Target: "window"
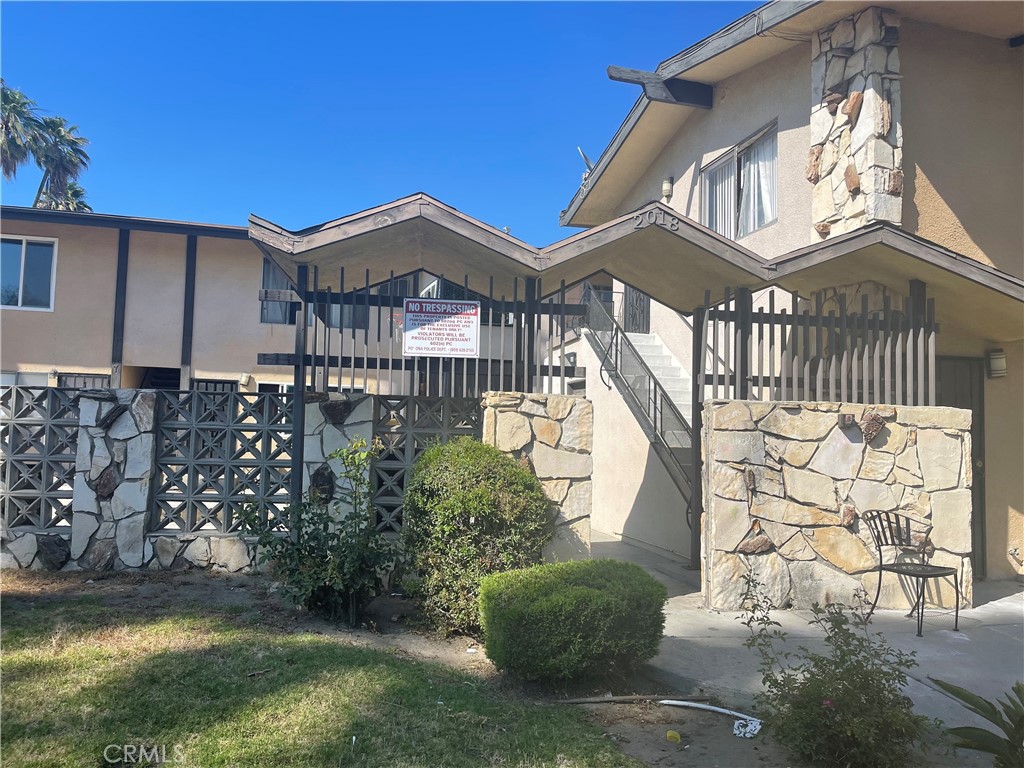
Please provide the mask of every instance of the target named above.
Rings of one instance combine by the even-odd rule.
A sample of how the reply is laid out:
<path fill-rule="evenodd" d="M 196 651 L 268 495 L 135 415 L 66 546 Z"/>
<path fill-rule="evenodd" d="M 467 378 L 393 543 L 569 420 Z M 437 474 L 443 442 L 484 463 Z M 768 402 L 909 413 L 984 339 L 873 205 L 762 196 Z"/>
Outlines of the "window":
<path fill-rule="evenodd" d="M 0 244 L 0 304 L 4 307 L 37 310 L 52 310 L 56 251 L 56 240 L 12 238 L 5 237 Z"/>
<path fill-rule="evenodd" d="M 236 381 L 209 379 L 195 379 L 193 383 L 195 391 L 211 393 L 230 393 L 238 391 L 238 382 Z"/>
<path fill-rule="evenodd" d="M 706 226 L 731 239 L 741 238 L 776 221 L 776 181 L 777 129 L 773 124 L 730 151 L 702 171 L 703 203 L 703 221 Z"/>
<path fill-rule="evenodd" d="M 105 374 L 80 374 L 58 373 L 57 378 L 57 386 L 63 388 L 110 388 L 110 376 Z"/>
<path fill-rule="evenodd" d="M 345 323 L 340 327 L 348 328 L 367 329 L 369 322 L 369 312 L 365 291 L 359 293 L 349 292 L 355 305 L 345 305 L 343 317 Z M 270 324 L 295 324 L 295 315 L 290 302 L 262 301 L 260 322 Z M 268 259 L 264 259 L 263 265 L 262 288 L 266 290 L 292 290 L 293 286 L 287 276 L 278 266 Z M 315 311 L 317 317 L 331 328 L 339 328 L 339 319 L 343 316 L 339 305 L 322 305 L 317 309 L 311 303 L 307 308 L 307 324 L 312 325 Z"/>
<path fill-rule="evenodd" d="M 264 259 L 263 264 L 262 286 L 263 290 L 290 290 L 292 286 L 287 276 L 278 266 L 268 259 Z M 294 319 L 290 315 L 288 302 L 278 302 L 262 301 L 261 306 L 261 322 L 273 324 L 294 324 Z"/>

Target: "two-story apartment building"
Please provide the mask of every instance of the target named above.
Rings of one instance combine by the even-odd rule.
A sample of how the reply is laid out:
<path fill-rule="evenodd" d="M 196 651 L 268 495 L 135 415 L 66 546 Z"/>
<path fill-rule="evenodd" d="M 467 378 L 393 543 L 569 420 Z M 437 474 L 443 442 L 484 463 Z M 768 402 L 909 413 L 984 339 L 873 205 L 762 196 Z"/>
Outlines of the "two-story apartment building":
<path fill-rule="evenodd" d="M 939 325 L 936 380 L 939 402 L 974 410 L 974 574 L 1006 579 L 1024 573 L 1024 483 L 1024 176 L 1024 5 L 998 2 L 889 2 L 772 2 L 647 72 L 612 69 L 612 76 L 643 86 L 642 94 L 561 216 L 563 224 L 588 229 L 544 249 L 533 248 L 420 194 L 293 234 L 254 216 L 248 228 L 4 207 L 0 367 L 4 384 L 190 388 L 278 389 L 293 383 L 291 368 L 258 364 L 258 353 L 293 353 L 296 340 L 288 305 L 259 299 L 259 289 L 285 289 L 295 280 L 297 264 L 357 264 L 374 283 L 427 267 L 426 258 L 485 279 L 469 287 L 486 295 L 486 274 L 517 280 L 540 275 L 547 286 L 589 279 L 617 294 L 625 330 L 642 334 L 638 346 L 673 370 L 692 370 L 692 314 L 710 290 L 716 301 L 726 286 L 753 290 L 755 306 L 764 306 L 770 295 L 842 293 L 879 311 L 888 298 L 934 299 Z M 591 346 L 578 340 L 568 352 L 586 371 L 586 392 L 594 403 L 593 527 L 652 550 L 693 559 L 692 534 L 681 521 L 681 492 L 621 395 L 601 374 L 605 363 Z M 691 420 L 692 385 L 688 372 L 666 389 Z M 327 320 L 337 331 L 381 324 L 354 309 Z M 367 333 L 350 354 L 368 356 L 372 344 Z M 367 391 L 389 391 L 380 381 L 368 381 Z"/>
<path fill-rule="evenodd" d="M 257 366 L 255 352 L 289 351 L 295 337 L 285 318 L 257 298 L 262 284 L 274 285 L 272 273 L 267 280 L 260 251 L 249 241 L 246 227 L 196 224 L 97 214 L 84 214 L 3 207 L 3 303 L 0 312 L 0 370 L 4 384 L 180 388 L 188 389 L 195 385 L 256 391 L 260 385 L 276 387 L 292 384 L 290 369 Z"/>
<path fill-rule="evenodd" d="M 999 579 L 1020 573 L 1024 540 L 1024 493 L 1019 470 L 1024 462 L 1024 315 L 1020 303 L 1024 261 L 1024 74 L 1024 7 L 1019 3 L 939 3 L 777 2 L 768 4 L 644 73 L 609 68 L 610 77 L 642 85 L 644 91 L 561 216 L 563 225 L 598 227 L 655 199 L 763 258 L 780 277 L 773 283 L 805 295 L 825 289 L 857 298 L 868 293 L 873 309 L 880 309 L 883 290 L 895 300 L 909 295 L 911 281 L 923 281 L 936 301 L 942 327 L 938 342 L 939 400 L 975 411 L 975 572 Z M 637 473 L 622 472 L 595 493 L 614 500 L 604 521 L 595 511 L 595 525 L 669 551 L 686 551 L 680 532 L 669 520 L 631 514 L 638 498 L 669 509 L 674 489 L 666 476 L 641 460 Z M 687 371 L 692 350 L 689 320 L 674 307 L 655 301 L 643 307 L 632 329 L 653 333 L 656 353 L 670 353 Z M 594 450 L 600 467 L 620 469 L 636 455 L 643 436 L 617 433 Z M 614 400 L 590 384 L 596 413 L 615 409 Z M 899 231 L 910 236 L 898 245 L 879 247 Z M 1004 304 L 988 288 L 997 285 L 1012 301 Z M 628 305 L 634 291 L 618 282 Z M 945 250 L 953 259 L 934 258 Z"/>

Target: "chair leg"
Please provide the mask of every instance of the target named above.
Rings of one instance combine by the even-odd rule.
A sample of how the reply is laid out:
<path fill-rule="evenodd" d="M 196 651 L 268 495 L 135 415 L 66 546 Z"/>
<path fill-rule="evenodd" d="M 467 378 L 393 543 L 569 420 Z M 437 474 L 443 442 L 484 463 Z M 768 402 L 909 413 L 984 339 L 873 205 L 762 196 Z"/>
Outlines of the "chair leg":
<path fill-rule="evenodd" d="M 955 594 L 955 614 L 954 631 L 958 631 L 958 621 L 960 597 L 959 574 L 958 572 L 954 572 L 953 576 L 954 580 Z"/>
<path fill-rule="evenodd" d="M 924 590 L 925 579 L 921 579 L 917 579 L 918 584 L 916 609 L 917 611 L 917 636 L 922 638 L 923 620 L 923 612 Z"/>
<path fill-rule="evenodd" d="M 871 618 L 879 600 L 883 576 L 883 571 L 879 568 L 878 586 L 877 586 L 875 598 L 865 620 L 870 621 Z"/>

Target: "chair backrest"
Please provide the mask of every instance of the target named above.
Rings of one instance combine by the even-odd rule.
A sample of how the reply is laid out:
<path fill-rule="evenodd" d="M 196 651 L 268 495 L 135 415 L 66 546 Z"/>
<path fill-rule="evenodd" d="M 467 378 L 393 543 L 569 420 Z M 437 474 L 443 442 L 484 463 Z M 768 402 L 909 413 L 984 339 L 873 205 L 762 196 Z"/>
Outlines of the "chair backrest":
<path fill-rule="evenodd" d="M 908 547 L 921 548 L 921 542 L 914 540 L 912 526 L 913 520 L 908 516 L 895 512 L 868 512 L 860 516 L 867 524 L 872 537 L 879 550 L 884 546 Z"/>

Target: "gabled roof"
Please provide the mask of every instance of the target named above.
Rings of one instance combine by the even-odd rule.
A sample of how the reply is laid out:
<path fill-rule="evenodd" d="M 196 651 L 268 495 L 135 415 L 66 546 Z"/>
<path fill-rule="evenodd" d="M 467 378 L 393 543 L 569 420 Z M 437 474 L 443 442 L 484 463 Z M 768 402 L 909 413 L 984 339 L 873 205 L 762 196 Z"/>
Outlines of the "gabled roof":
<path fill-rule="evenodd" d="M 539 249 L 488 226 L 424 194 L 419 194 L 293 233 L 255 216 L 250 217 L 250 235 L 260 248 L 293 277 L 298 264 L 311 264 L 319 268 L 322 286 L 345 269 L 346 285 L 374 284 L 421 269 L 459 281 L 466 275 L 471 289 L 486 293 L 493 277 L 496 294 L 509 293 L 513 279 L 531 277 L 541 281 L 543 295 L 553 294 L 563 280 L 569 286 L 597 273 L 606 273 L 678 311 L 689 312 L 702 303 L 706 289 L 719 296 L 725 287 L 763 288 L 773 284 L 804 295 L 825 288 L 872 280 L 904 295 L 912 278 L 925 281 L 929 297 L 935 297 L 939 322 L 970 336 L 1000 341 L 1024 338 L 1024 281 L 881 222 L 768 261 L 656 201 L 594 228 Z"/>
<path fill-rule="evenodd" d="M 688 48 L 659 63 L 655 73 L 664 80 L 681 79 L 714 86 L 794 46 L 808 43 L 811 34 L 863 9 L 879 3 L 868 0 L 773 0 Z M 586 182 L 575 193 L 566 209 L 560 213 L 560 223 L 569 226 L 592 226 L 602 223 L 620 209 L 622 199 L 697 109 L 649 101 L 642 93 L 597 161 Z M 946 27 L 1002 39 L 1012 39 L 1024 33 L 1024 4 L 1017 2 L 995 2 L 983 0 L 951 0 L 940 2 L 922 2 L 915 0 L 894 0 L 880 4 L 905 16 Z"/>

